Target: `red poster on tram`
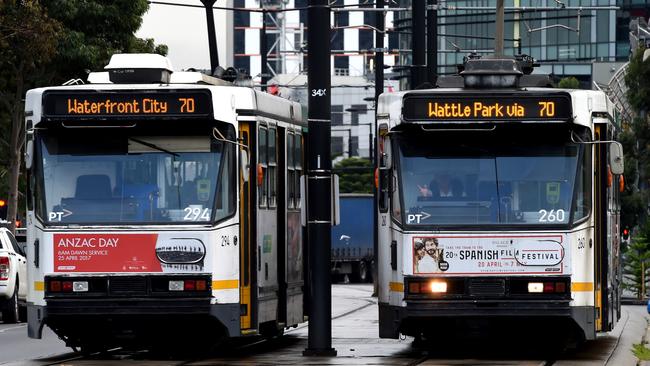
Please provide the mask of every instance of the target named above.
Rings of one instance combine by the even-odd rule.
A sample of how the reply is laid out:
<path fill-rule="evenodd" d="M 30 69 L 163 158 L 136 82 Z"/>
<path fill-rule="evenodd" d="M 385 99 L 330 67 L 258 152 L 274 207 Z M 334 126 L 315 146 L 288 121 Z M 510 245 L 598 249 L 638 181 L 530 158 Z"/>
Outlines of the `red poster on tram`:
<path fill-rule="evenodd" d="M 161 264 L 156 255 L 157 234 L 90 234 L 81 233 L 77 234 L 53 234 L 54 260 L 54 270 L 58 272 L 162 272 Z"/>

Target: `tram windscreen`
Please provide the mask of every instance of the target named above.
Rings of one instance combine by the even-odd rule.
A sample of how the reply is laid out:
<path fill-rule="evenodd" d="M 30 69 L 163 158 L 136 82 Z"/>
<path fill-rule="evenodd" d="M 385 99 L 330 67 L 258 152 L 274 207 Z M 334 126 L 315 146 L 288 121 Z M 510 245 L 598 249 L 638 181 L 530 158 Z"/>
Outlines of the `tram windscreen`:
<path fill-rule="evenodd" d="M 39 180 L 36 195 L 37 210 L 45 221 L 64 224 L 175 223 L 206 223 L 231 215 L 235 207 L 232 176 L 234 163 L 233 146 L 216 140 L 208 135 L 145 135 L 110 132 L 99 133 L 93 132 L 65 131 L 66 134 L 45 133 L 40 136 L 39 161 L 36 175 Z"/>
<path fill-rule="evenodd" d="M 510 142 L 479 140 L 467 144 L 444 142 L 436 145 L 429 140 L 420 138 L 398 138 L 399 169 L 398 190 L 401 194 L 404 222 L 410 225 L 540 225 L 567 224 L 571 217 L 572 204 L 575 190 L 576 203 L 574 211 L 574 221 L 588 215 L 590 190 L 585 182 L 589 176 L 584 165 L 583 146 L 565 143 L 551 144 L 525 143 L 515 144 Z"/>

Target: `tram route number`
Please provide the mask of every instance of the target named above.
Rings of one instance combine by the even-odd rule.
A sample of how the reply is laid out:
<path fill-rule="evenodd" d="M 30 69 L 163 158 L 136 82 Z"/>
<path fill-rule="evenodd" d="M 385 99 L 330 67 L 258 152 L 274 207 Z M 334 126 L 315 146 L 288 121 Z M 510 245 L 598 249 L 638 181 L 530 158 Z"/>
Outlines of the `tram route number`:
<path fill-rule="evenodd" d="M 327 94 L 327 89 L 312 89 L 311 94 L 311 96 L 315 97 L 318 96 L 326 96 Z"/>

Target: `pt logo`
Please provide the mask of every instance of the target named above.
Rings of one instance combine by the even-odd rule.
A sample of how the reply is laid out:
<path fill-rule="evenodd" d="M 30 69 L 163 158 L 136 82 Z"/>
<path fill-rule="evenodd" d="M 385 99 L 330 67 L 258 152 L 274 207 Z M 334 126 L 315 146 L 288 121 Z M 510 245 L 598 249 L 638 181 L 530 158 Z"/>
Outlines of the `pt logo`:
<path fill-rule="evenodd" d="M 422 213 L 414 214 L 408 214 L 407 217 L 407 223 L 410 224 L 414 223 L 419 224 L 420 224 L 422 220 L 426 220 L 427 218 L 431 217 L 431 215 L 425 212 L 420 212 Z"/>

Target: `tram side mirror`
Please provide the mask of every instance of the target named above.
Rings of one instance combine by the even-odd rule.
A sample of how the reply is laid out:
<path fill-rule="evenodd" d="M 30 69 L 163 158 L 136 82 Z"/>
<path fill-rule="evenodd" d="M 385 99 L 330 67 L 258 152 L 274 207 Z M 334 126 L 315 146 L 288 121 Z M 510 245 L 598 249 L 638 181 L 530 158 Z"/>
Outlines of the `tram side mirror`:
<path fill-rule="evenodd" d="M 34 149 L 34 139 L 33 124 L 31 120 L 28 120 L 26 125 L 27 135 L 27 140 L 25 148 L 25 166 L 27 170 L 31 169 L 33 161 Z"/>
<path fill-rule="evenodd" d="M 624 173 L 624 160 L 623 149 L 621 144 L 617 142 L 614 142 L 609 145 L 609 155 L 610 159 L 609 163 L 610 163 L 611 172 L 616 175 L 620 175 Z"/>
<path fill-rule="evenodd" d="M 31 169 L 33 161 L 34 148 L 33 139 L 29 138 L 26 144 L 25 151 L 25 166 L 27 170 Z"/>
<path fill-rule="evenodd" d="M 339 186 L 339 177 L 337 174 L 333 174 L 332 177 L 332 221 L 332 226 L 337 226 L 340 222 L 340 202 L 339 197 L 340 199 Z"/>
<path fill-rule="evenodd" d="M 249 181 L 250 169 L 248 156 L 248 152 L 244 149 L 240 149 L 240 165 L 241 175 L 244 182 L 248 182 Z"/>
<path fill-rule="evenodd" d="M 306 176 L 301 174 L 300 179 L 300 196 L 301 218 L 301 225 L 304 227 L 308 226 L 307 225 L 307 209 L 306 200 L 307 202 L 306 193 Z"/>

